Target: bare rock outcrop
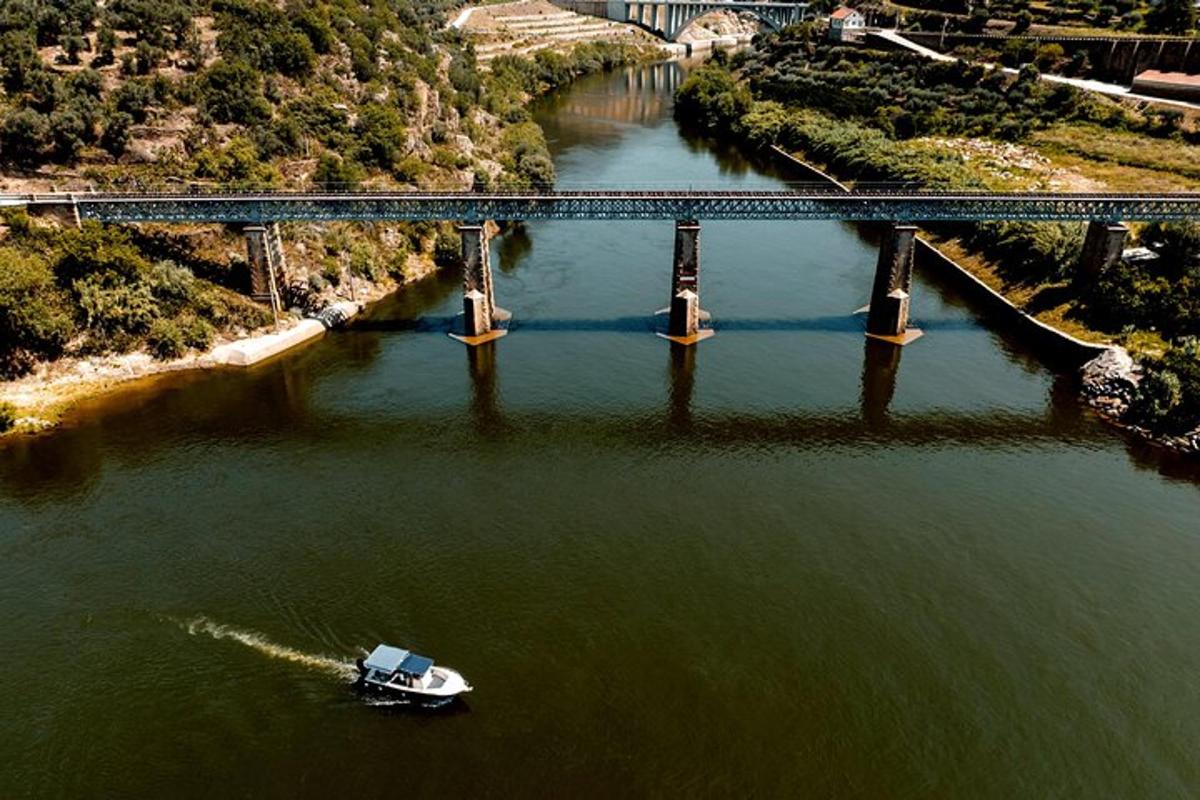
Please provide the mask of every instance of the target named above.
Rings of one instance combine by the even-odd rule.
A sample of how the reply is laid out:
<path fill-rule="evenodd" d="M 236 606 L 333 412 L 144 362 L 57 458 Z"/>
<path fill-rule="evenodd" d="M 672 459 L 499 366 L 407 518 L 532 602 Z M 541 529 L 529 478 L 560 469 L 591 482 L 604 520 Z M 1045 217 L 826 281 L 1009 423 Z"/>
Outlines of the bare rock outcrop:
<path fill-rule="evenodd" d="M 1088 404 L 1113 418 L 1120 418 L 1129 407 L 1142 375 L 1140 366 L 1123 347 L 1111 347 L 1081 367 L 1082 394 Z"/>

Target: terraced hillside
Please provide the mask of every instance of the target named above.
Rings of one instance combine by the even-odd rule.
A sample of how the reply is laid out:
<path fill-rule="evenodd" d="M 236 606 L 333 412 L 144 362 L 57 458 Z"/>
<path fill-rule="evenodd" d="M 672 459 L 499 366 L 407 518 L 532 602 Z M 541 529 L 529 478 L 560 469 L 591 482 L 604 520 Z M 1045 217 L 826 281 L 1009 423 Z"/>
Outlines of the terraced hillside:
<path fill-rule="evenodd" d="M 501 55 L 527 55 L 541 50 L 564 47 L 579 42 L 621 42 L 635 44 L 656 44 L 659 40 L 635 26 L 564 10 L 541 0 L 523 0 L 513 3 L 480 7 L 472 10 L 461 28 L 476 41 L 475 47 L 478 63 L 485 64 Z"/>

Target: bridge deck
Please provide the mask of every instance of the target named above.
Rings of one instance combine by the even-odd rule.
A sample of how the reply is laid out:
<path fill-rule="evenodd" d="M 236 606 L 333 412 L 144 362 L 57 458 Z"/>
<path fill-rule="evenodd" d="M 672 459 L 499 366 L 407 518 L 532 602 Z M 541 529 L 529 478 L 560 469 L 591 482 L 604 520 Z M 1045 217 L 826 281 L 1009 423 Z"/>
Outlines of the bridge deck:
<path fill-rule="evenodd" d="M 107 222 L 249 222 L 321 220 L 363 221 L 404 220 L 626 220 L 725 219 L 893 221 L 908 222 L 1012 220 L 1114 221 L 1131 220 L 1175 220 L 1200 218 L 1200 193 L 994 193 L 864 190 L 845 192 L 822 185 L 818 188 L 771 191 L 576 191 L 507 193 L 438 192 L 354 192 L 84 193 L 79 194 L 0 196 L 0 204 L 19 201 L 29 206 L 76 206 L 81 218 Z"/>

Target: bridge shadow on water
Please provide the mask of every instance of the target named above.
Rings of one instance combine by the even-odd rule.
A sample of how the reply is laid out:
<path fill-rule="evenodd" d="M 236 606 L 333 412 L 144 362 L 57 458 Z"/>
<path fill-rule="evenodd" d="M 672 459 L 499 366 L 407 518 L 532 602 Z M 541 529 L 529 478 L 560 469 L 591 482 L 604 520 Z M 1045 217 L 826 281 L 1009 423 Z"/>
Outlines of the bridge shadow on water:
<path fill-rule="evenodd" d="M 31 504 L 93 491 L 110 457 L 127 466 L 151 462 L 167 449 L 204 442 L 266 445 L 282 438 L 298 439 L 303 447 L 325 448 L 334 434 L 343 442 L 423 441 L 433 433 L 451 438 L 438 446 L 467 447 L 480 442 L 500 443 L 519 438 L 575 442 L 598 448 L 787 448 L 832 450 L 969 447 L 1006 450 L 1043 444 L 1095 448 L 1112 441 L 1114 435 L 1081 404 L 1069 375 L 1055 380 L 1043 409 L 932 409 L 895 411 L 891 407 L 905 350 L 864 338 L 858 404 L 829 409 L 777 408 L 742 410 L 706 407 L 694 401 L 705 348 L 671 345 L 663 355 L 664 390 L 660 403 L 616 415 L 566 409 L 522 409 L 505 407 L 503 388 L 504 347 L 493 344 L 463 350 L 463 366 L 470 380 L 470 394 L 459 408 L 397 408 L 395 413 L 371 414 L 314 403 L 321 381 L 375 363 L 378 336 L 353 336 L 353 330 L 331 338 L 332 353 L 318 349 L 245 374 L 185 373 L 156 382 L 157 391 L 117 393 L 82 407 L 71 423 L 51 435 L 14 438 L 0 445 L 0 487 Z M 1177 480 L 1200 484 L 1200 463 L 1125 437 L 1127 455 L 1138 465 Z M 858 319 L 839 317 L 826 320 L 742 321 L 749 330 L 828 330 L 861 336 Z M 545 330 L 592 330 L 646 333 L 653 319 L 649 316 L 598 321 L 540 320 Z M 380 330 L 424 330 L 440 334 L 450 317 L 412 320 L 376 320 L 365 327 Z M 313 366 L 327 359 L 335 366 L 323 372 Z"/>
<path fill-rule="evenodd" d="M 713 316 L 712 329 L 722 332 L 818 332 L 863 334 L 865 317 L 850 315 L 831 315 L 806 318 L 744 318 Z M 514 317 L 509 327 L 511 332 L 531 333 L 596 332 L 635 333 L 639 334 L 656 331 L 660 326 L 661 317 L 646 315 L 600 319 L 530 318 Z M 366 332 L 395 332 L 446 333 L 453 329 L 457 317 L 449 316 L 364 320 L 353 324 L 350 330 Z M 950 332 L 978 329 L 969 319 L 926 320 L 913 319 L 913 325 L 927 331 Z"/>

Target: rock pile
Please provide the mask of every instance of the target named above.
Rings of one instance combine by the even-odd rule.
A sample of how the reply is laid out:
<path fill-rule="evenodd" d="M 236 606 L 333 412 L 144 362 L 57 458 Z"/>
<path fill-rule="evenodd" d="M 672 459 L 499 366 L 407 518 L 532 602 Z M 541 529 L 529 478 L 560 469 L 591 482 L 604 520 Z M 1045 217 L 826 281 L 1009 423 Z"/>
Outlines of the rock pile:
<path fill-rule="evenodd" d="M 1082 394 L 1088 404 L 1105 415 L 1118 420 L 1128 409 L 1141 377 L 1141 368 L 1123 347 L 1111 347 L 1081 367 Z"/>
<path fill-rule="evenodd" d="M 1128 430 L 1166 447 L 1185 453 L 1200 453 L 1200 429 L 1174 435 L 1154 431 L 1136 424 L 1130 424 L 1123 419 L 1126 415 L 1143 374 L 1141 367 L 1124 348 L 1113 347 L 1085 364 L 1081 369 L 1081 393 L 1087 403 L 1099 413 Z"/>

